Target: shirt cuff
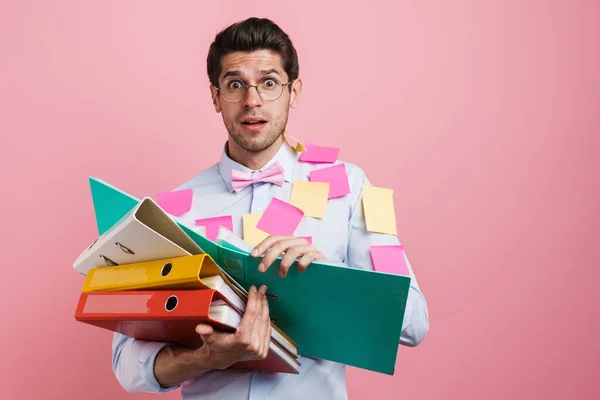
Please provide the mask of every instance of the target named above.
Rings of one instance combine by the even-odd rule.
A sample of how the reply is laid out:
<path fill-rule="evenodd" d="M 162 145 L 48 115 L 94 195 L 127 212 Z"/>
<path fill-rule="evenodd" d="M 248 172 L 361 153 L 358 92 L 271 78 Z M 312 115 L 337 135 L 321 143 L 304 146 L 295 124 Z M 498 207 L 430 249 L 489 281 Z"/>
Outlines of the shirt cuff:
<path fill-rule="evenodd" d="M 145 382 L 151 387 L 154 392 L 165 392 L 173 390 L 179 387 L 180 384 L 168 387 L 162 387 L 156 378 L 154 371 L 154 366 L 157 355 L 163 348 L 167 346 L 167 343 L 153 342 L 146 342 L 138 357 L 138 364 L 140 371 L 140 375 Z"/>

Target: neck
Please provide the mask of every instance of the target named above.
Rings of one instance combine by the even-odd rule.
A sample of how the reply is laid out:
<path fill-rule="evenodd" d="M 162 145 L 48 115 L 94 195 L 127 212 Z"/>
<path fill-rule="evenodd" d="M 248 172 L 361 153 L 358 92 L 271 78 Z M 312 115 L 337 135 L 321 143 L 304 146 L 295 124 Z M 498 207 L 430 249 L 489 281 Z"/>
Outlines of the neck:
<path fill-rule="evenodd" d="M 231 159 L 244 166 L 253 170 L 259 170 L 271 160 L 277 153 L 281 147 L 284 140 L 283 135 L 282 134 L 271 146 L 264 150 L 259 152 L 250 152 L 240 147 L 233 141 L 229 138 L 227 145 L 227 153 Z"/>

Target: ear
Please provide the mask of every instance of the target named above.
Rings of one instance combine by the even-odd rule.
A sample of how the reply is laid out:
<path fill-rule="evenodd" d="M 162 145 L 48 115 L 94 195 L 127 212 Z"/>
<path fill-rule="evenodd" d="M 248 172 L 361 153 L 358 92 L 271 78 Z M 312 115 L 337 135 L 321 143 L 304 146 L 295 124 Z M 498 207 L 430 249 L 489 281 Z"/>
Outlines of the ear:
<path fill-rule="evenodd" d="M 216 88 L 211 84 L 209 84 L 209 86 L 211 93 L 212 101 L 214 106 L 217 113 L 220 113 L 222 109 L 221 108 L 220 97 Z"/>
<path fill-rule="evenodd" d="M 302 86 L 302 80 L 299 78 L 293 82 L 289 106 L 290 104 L 290 108 L 296 108 L 299 102 Z"/>

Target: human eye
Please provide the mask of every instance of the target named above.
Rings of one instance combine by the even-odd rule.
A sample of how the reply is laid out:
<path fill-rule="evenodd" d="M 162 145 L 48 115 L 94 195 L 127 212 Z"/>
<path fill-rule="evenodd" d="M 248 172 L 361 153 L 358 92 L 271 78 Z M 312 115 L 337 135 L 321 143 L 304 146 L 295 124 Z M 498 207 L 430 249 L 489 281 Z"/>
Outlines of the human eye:
<path fill-rule="evenodd" d="M 261 86 L 266 89 L 272 89 L 276 88 L 279 84 L 279 82 L 274 78 L 265 78 L 262 83 Z"/>
<path fill-rule="evenodd" d="M 234 80 L 227 83 L 227 89 L 232 91 L 236 91 L 242 89 L 243 87 L 243 85 L 241 81 L 237 80 Z"/>

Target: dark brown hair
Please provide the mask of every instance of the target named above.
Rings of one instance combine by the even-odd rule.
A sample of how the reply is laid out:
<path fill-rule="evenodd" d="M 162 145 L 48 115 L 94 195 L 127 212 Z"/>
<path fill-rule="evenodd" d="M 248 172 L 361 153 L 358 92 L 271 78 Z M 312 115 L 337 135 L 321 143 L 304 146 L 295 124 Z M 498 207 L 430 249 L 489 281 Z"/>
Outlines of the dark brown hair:
<path fill-rule="evenodd" d="M 280 55 L 283 67 L 290 81 L 297 79 L 299 74 L 299 67 L 297 53 L 288 35 L 277 25 L 269 19 L 252 17 L 233 24 L 219 32 L 210 46 L 207 59 L 207 70 L 209 79 L 212 85 L 219 87 L 218 79 L 222 71 L 221 59 L 227 54 L 238 51 L 247 52 L 266 49 L 274 51 Z"/>

